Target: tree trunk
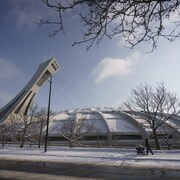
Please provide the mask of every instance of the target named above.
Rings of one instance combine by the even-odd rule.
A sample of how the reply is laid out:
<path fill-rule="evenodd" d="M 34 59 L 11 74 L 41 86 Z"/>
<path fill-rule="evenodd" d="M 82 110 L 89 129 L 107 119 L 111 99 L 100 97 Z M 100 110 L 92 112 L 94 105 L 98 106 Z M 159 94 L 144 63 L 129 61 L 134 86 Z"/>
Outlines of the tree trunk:
<path fill-rule="evenodd" d="M 70 142 L 69 146 L 70 144 L 70 148 L 73 148 L 73 143 L 70 139 L 69 144 Z"/>
<path fill-rule="evenodd" d="M 24 144 L 24 140 L 25 140 L 24 136 L 23 136 L 21 141 L 20 148 L 23 148 Z"/>
<path fill-rule="evenodd" d="M 41 144 L 42 132 L 42 130 L 41 130 L 39 135 L 38 144 L 38 148 L 40 148 Z"/>
<path fill-rule="evenodd" d="M 40 130 L 38 142 L 38 148 L 40 148 L 41 144 L 42 135 L 43 125 L 43 121 L 41 121 L 40 128 Z"/>
<path fill-rule="evenodd" d="M 160 147 L 157 135 L 156 130 L 157 129 L 153 129 L 153 134 L 155 142 L 155 143 L 157 150 L 160 150 Z"/>
<path fill-rule="evenodd" d="M 21 143 L 20 144 L 20 148 L 23 148 L 24 147 L 25 135 L 26 129 L 24 129 L 22 136 Z"/>
<path fill-rule="evenodd" d="M 2 138 L 1 142 L 2 140 L 2 147 L 4 147 L 6 141 Z"/>
<path fill-rule="evenodd" d="M 41 136 L 39 136 L 38 144 L 38 148 L 40 148 L 41 142 Z"/>

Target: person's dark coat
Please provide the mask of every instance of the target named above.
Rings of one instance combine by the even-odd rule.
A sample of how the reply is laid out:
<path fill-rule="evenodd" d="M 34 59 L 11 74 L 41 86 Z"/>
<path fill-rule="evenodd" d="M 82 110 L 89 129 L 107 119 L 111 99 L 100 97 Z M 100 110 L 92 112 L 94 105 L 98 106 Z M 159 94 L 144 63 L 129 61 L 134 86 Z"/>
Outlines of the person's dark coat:
<path fill-rule="evenodd" d="M 148 139 L 145 139 L 146 152 L 147 156 L 149 152 L 150 151 L 153 156 L 153 151 L 151 149 L 149 144 Z"/>

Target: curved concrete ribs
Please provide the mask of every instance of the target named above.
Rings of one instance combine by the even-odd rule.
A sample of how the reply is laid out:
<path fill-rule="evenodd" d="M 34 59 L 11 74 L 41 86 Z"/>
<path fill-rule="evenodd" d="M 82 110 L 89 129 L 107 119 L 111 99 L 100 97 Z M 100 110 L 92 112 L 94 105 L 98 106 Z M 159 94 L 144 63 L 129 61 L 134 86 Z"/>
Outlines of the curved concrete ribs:
<path fill-rule="evenodd" d="M 15 97 L 6 105 L 2 108 L 0 110 L 0 122 L 3 122 L 11 113 L 15 113 L 17 114 L 20 112 L 24 114 L 25 115 L 27 114 L 30 104 L 34 97 L 48 78 L 53 75 L 58 71 L 60 67 L 56 59 L 57 58 L 52 58 L 47 61 L 40 64 L 37 70 L 31 79 L 25 87 L 21 90 L 19 94 Z"/>

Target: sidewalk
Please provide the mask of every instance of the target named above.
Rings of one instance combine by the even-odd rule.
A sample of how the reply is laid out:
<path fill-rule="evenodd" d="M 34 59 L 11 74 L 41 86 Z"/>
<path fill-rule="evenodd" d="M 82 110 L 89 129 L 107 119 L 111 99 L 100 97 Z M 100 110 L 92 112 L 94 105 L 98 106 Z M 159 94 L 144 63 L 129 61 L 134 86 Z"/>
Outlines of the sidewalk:
<path fill-rule="evenodd" d="M 17 161 L 28 161 L 32 162 L 53 163 L 58 163 L 81 164 L 86 164 L 100 166 L 128 167 L 135 168 L 148 169 L 167 170 L 171 170 L 180 172 L 180 150 L 159 150 L 161 151 L 154 150 L 154 155 L 148 154 L 150 155 L 137 155 L 135 149 L 123 149 L 101 148 L 75 148 L 71 149 L 68 147 L 48 147 L 48 151 L 45 153 L 43 148 L 39 149 L 35 148 L 25 148 L 21 149 L 17 147 L 7 147 L 3 148 L 0 148 L 0 160 Z"/>

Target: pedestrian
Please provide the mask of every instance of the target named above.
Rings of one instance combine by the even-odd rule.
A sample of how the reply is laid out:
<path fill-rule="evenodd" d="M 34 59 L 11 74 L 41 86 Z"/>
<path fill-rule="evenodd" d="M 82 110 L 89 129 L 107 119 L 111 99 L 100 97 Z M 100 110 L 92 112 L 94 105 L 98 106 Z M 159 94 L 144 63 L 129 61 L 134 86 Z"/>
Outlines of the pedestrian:
<path fill-rule="evenodd" d="M 151 149 L 149 144 L 148 139 L 145 139 L 146 151 L 147 156 L 149 152 L 150 151 L 153 156 L 153 151 Z"/>

